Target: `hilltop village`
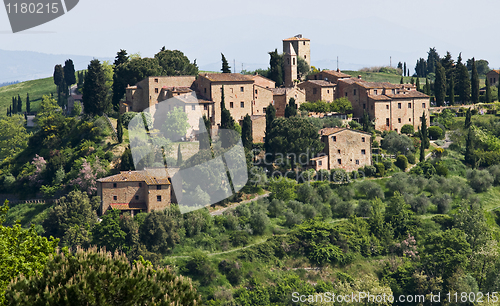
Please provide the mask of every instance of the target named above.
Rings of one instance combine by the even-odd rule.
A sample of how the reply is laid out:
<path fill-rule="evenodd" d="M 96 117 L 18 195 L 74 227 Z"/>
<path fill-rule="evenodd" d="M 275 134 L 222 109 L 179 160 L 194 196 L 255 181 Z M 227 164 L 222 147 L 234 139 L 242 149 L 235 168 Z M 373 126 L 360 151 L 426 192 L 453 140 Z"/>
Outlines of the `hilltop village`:
<path fill-rule="evenodd" d="M 12 84 L 0 88 L 0 191 L 0 305 L 66 305 L 72 301 L 95 305 L 156 304 L 229 306 L 238 305 L 291 305 L 300 302 L 316 305 L 351 303 L 357 305 L 428 305 L 432 303 L 497 305 L 500 282 L 500 148 L 499 70 L 490 69 L 486 60 L 453 58 L 449 52 L 441 57 L 433 47 L 417 64 L 412 75 L 405 62 L 393 67 L 368 67 L 356 72 L 314 68 L 314 42 L 300 35 L 282 40 L 282 51 L 270 51 L 269 68 L 235 73 L 221 53 L 221 71 L 202 71 L 180 51 L 163 48 L 150 59 L 119 50 L 113 63 L 92 60 L 85 71 L 74 71 L 72 60 L 54 66 L 54 77 Z"/>

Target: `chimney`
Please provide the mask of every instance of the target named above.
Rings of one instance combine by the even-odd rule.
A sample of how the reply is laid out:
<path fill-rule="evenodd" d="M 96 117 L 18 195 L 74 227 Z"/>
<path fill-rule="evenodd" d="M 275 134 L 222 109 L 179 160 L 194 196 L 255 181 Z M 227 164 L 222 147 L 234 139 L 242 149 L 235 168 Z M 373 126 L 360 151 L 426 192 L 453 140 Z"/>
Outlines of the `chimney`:
<path fill-rule="evenodd" d="M 341 73 L 340 72 L 340 70 L 341 69 L 337 68 L 337 72 Z"/>

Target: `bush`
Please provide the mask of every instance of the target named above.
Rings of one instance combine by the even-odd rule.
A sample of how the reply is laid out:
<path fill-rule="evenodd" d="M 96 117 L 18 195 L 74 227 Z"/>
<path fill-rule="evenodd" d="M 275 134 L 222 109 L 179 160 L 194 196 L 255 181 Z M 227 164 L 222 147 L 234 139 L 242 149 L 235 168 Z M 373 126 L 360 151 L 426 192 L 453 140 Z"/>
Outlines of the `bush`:
<path fill-rule="evenodd" d="M 360 217 L 370 217 L 371 215 L 371 205 L 370 201 L 364 200 L 360 200 L 357 207 L 355 211 L 357 216 Z"/>
<path fill-rule="evenodd" d="M 393 164 L 393 163 L 391 159 L 384 159 L 382 162 L 384 166 L 385 170 L 390 170 L 392 168 Z"/>
<path fill-rule="evenodd" d="M 437 174 L 441 176 L 445 176 L 444 177 L 448 176 L 448 168 L 446 167 L 441 163 L 436 163 L 434 166 L 436 171 L 436 175 Z"/>
<path fill-rule="evenodd" d="M 372 147 L 375 148 L 379 148 L 379 144 L 378 141 L 374 140 L 372 143 Z"/>
<path fill-rule="evenodd" d="M 413 153 L 409 153 L 405 156 L 407 157 L 407 161 L 411 164 L 415 164 L 416 163 L 416 159 L 414 154 Z"/>
<path fill-rule="evenodd" d="M 401 129 L 401 133 L 406 134 L 414 134 L 414 126 L 410 124 L 405 124 Z"/>
<path fill-rule="evenodd" d="M 370 165 L 366 165 L 363 169 L 364 175 L 370 177 L 370 176 L 374 176 L 377 172 L 377 168 L 374 166 Z"/>
<path fill-rule="evenodd" d="M 127 112 L 122 115 L 122 121 L 123 127 L 127 128 L 128 130 L 128 126 L 130 122 L 137 114 L 136 112 Z"/>
<path fill-rule="evenodd" d="M 385 175 L 385 167 L 383 163 L 376 163 L 375 165 L 377 176 L 382 177 Z"/>
<path fill-rule="evenodd" d="M 395 163 L 397 167 L 401 169 L 403 171 L 405 171 L 408 166 L 408 161 L 407 157 L 403 155 L 399 155 L 398 157 L 397 155 L 396 163 Z"/>
<path fill-rule="evenodd" d="M 351 185 L 346 185 L 348 186 L 342 186 L 337 189 L 337 193 L 343 200 L 348 201 L 352 200 L 354 198 L 355 194 L 355 192 Z"/>
<path fill-rule="evenodd" d="M 442 129 L 438 126 L 430 126 L 428 129 L 429 138 L 432 140 L 436 140 L 439 139 L 444 136 L 444 133 Z"/>
<path fill-rule="evenodd" d="M 364 196 L 368 199 L 372 199 L 377 198 L 384 199 L 385 197 L 382 187 L 378 184 L 372 181 L 363 181 L 357 185 L 357 189 L 360 194 Z"/>
<path fill-rule="evenodd" d="M 446 194 L 439 195 L 432 197 L 432 200 L 433 204 L 437 206 L 437 209 L 438 213 L 443 214 L 447 214 L 451 208 L 451 204 L 452 200 L 451 196 L 449 194 L 445 193 Z"/>
<path fill-rule="evenodd" d="M 494 181 L 494 177 L 486 170 L 481 170 L 473 169 L 475 170 L 471 170 L 467 171 L 467 175 L 466 176 L 470 186 L 471 187 L 477 192 L 484 192 L 488 190 L 490 188 Z"/>
<path fill-rule="evenodd" d="M 354 214 L 354 205 L 349 201 L 343 201 L 340 203 L 335 208 L 334 214 L 337 216 L 341 217 L 348 218 Z"/>
<path fill-rule="evenodd" d="M 500 165 L 494 165 L 492 166 L 491 166 L 487 169 L 493 177 L 494 179 L 494 185 L 499 185 L 500 183 Z"/>

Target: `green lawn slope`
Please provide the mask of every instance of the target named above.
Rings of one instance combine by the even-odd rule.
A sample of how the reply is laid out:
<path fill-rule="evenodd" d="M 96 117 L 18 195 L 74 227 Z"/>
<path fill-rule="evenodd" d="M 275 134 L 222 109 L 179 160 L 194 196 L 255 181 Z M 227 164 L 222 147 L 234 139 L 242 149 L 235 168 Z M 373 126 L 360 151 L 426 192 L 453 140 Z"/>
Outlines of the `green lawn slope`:
<path fill-rule="evenodd" d="M 46 78 L 28 81 L 2 87 L 0 87 L 0 114 L 6 114 L 8 108 L 12 103 L 12 97 L 15 96 L 20 95 L 23 103 L 23 107 L 22 111 L 25 111 L 26 103 L 26 99 L 27 93 L 29 94 L 31 107 L 31 111 L 37 111 L 43 95 L 49 95 L 52 93 L 57 97 L 57 88 L 53 81 L 53 77 Z"/>

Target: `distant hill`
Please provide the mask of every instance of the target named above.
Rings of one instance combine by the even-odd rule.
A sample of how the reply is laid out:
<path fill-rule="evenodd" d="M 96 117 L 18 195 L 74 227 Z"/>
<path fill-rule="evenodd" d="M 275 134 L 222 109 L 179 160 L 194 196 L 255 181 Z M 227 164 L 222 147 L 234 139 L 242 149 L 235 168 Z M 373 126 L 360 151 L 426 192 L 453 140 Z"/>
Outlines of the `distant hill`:
<path fill-rule="evenodd" d="M 26 107 L 26 96 L 29 92 L 30 100 L 31 111 L 37 111 L 43 95 L 49 95 L 53 92 L 56 97 L 57 95 L 57 90 L 56 86 L 53 81 L 53 77 L 48 77 L 50 78 L 46 78 L 28 81 L 0 87 L 0 114 L 6 114 L 8 108 L 12 103 L 12 97 L 15 96 L 20 95 L 23 105 L 22 111 L 24 112 Z"/>
<path fill-rule="evenodd" d="M 89 63 L 94 57 L 90 56 L 71 55 L 63 54 L 49 54 L 27 51 L 14 51 L 0 50 L 0 73 L 0 84 L 7 82 L 32 80 L 36 79 L 45 78 L 53 75 L 54 66 L 58 64 L 64 65 L 65 60 L 72 59 L 76 70 L 81 70 L 86 69 Z M 99 60 L 113 60 L 109 58 L 99 58 Z"/>

